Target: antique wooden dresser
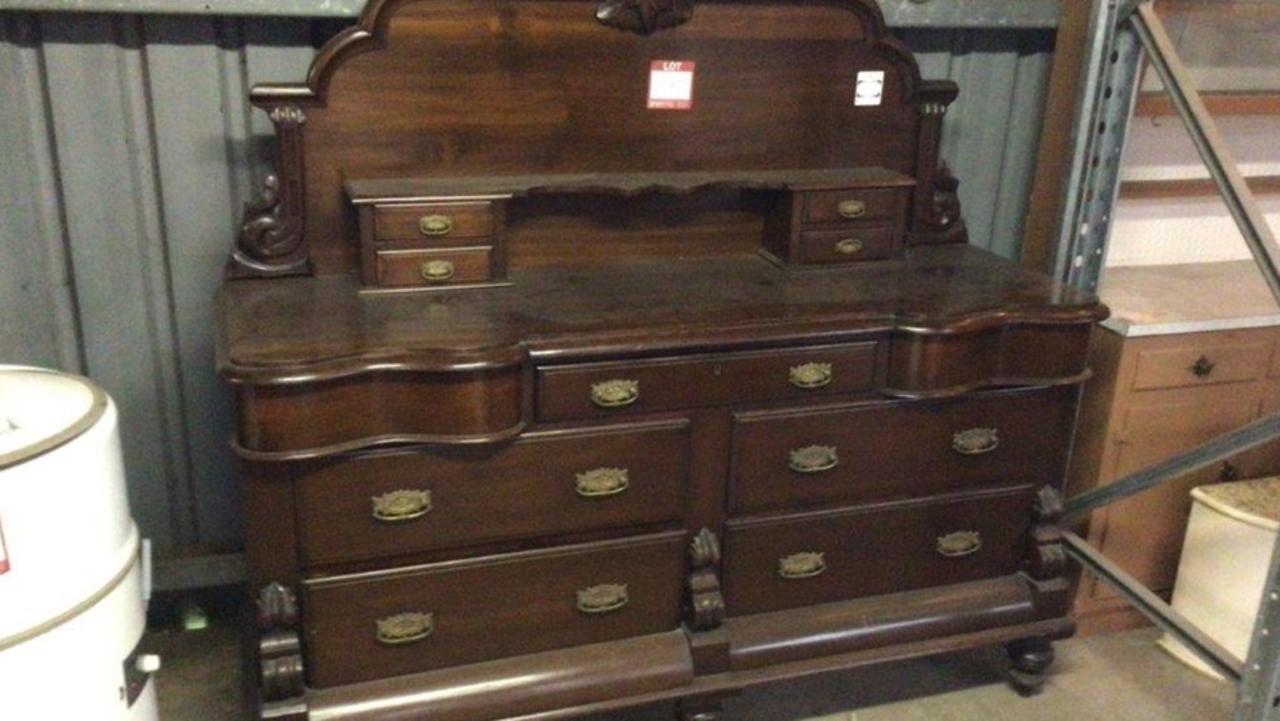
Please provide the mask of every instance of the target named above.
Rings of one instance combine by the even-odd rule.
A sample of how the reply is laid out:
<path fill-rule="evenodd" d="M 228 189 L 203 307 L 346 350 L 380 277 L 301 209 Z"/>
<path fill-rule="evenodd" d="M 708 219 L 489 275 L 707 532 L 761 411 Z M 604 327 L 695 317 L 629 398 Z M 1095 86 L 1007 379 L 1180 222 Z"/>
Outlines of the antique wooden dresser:
<path fill-rule="evenodd" d="M 685 719 L 716 719 L 721 699 L 745 687 L 836 669 L 986 644 L 1010 644 L 1015 681 L 1032 689 L 1052 657 L 1048 640 L 1069 635 L 1067 567 L 1053 528 L 1092 325 L 1106 313 L 1095 300 L 967 245 L 954 179 L 938 163 L 939 132 L 955 84 L 924 79 L 871 0 L 372 0 L 360 22 L 321 49 L 304 84 L 257 86 L 252 98 L 276 126 L 280 167 L 246 215 L 220 298 L 220 371 L 238 395 L 235 449 L 243 461 L 247 543 L 257 614 L 254 641 L 262 718 L 458 720 L 555 718 L 672 700 Z"/>

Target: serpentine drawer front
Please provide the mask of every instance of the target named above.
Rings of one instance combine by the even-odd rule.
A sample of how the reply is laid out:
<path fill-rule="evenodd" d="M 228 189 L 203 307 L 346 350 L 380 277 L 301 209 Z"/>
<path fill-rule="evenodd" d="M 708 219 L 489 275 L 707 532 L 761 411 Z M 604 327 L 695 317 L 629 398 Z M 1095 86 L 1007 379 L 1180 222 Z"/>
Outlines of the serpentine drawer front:
<path fill-rule="evenodd" d="M 595 427 L 524 435 L 519 441 L 492 452 L 473 449 L 406 451 L 362 454 L 316 469 L 298 482 L 299 507 L 310 522 L 301 528 L 301 551 L 307 566 L 384 557 L 512 539 L 530 539 L 558 534 L 676 522 L 683 517 L 688 470 L 689 434 L 686 422 L 677 421 L 608 428 Z"/>
<path fill-rule="evenodd" d="M 316 688 L 670 630 L 678 625 L 686 543 L 682 531 L 632 539 L 489 557 L 370 574 L 314 580 L 306 583 L 304 602 L 309 614 L 307 654 L 311 684 Z"/>
<path fill-rule="evenodd" d="M 1011 392 L 997 392 L 941 402 L 874 403 L 776 411 L 740 413 L 735 415 L 730 508 L 733 514 L 746 514 L 824 505 L 899 499 L 986 487 L 1013 486 L 1049 481 L 1061 475 L 1073 420 L 1074 387 Z"/>
<path fill-rule="evenodd" d="M 1028 486 L 1011 491 L 976 495 L 956 500 L 918 501 L 895 505 L 880 505 L 759 520 L 730 521 L 726 537 L 724 577 L 727 612 L 737 616 L 994 577 L 1019 571 L 1034 495 Z"/>

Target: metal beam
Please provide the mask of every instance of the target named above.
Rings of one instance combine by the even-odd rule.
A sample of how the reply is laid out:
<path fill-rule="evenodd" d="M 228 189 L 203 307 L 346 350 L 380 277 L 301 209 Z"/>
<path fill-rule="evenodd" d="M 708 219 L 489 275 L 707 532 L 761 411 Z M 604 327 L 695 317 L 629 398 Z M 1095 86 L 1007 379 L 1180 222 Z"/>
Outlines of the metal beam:
<path fill-rule="evenodd" d="M 365 0 L 0 0 L 0 11 L 137 13 L 314 17 L 356 17 L 365 5 Z M 1060 15 L 1059 0 L 888 0 L 879 0 L 889 25 L 897 27 L 1052 29 L 1057 27 Z"/>
<path fill-rule="evenodd" d="M 1273 545 L 1270 569 L 1262 597 L 1244 673 L 1238 693 L 1238 700 L 1234 717 L 1234 721 L 1274 721 L 1280 713 L 1280 627 L 1280 534 Z"/>

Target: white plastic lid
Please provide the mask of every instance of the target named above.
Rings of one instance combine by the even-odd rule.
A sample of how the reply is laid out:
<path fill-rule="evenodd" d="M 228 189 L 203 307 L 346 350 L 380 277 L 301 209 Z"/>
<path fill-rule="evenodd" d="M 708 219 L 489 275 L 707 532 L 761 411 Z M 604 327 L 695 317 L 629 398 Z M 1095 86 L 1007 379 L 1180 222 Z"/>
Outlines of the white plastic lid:
<path fill-rule="evenodd" d="M 1192 489 L 1192 499 L 1218 512 L 1240 521 L 1272 531 L 1280 530 L 1280 476 L 1208 485 Z"/>
<path fill-rule="evenodd" d="M 0 468 L 5 468 L 28 460 L 51 450 L 77 437 L 89 428 L 102 416 L 107 404 L 106 395 L 99 387 L 83 377 L 39 368 L 0 365 Z"/>

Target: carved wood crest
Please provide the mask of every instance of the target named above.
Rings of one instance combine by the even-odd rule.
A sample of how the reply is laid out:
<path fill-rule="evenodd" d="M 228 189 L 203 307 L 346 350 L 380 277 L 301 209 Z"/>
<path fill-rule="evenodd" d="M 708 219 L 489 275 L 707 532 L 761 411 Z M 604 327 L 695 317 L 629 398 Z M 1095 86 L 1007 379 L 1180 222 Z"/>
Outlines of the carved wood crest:
<path fill-rule="evenodd" d="M 597 8 L 596 15 L 597 20 L 605 25 L 643 35 L 647 35 L 659 30 L 678 26 L 690 20 L 694 11 L 693 0 L 602 0 Z"/>

